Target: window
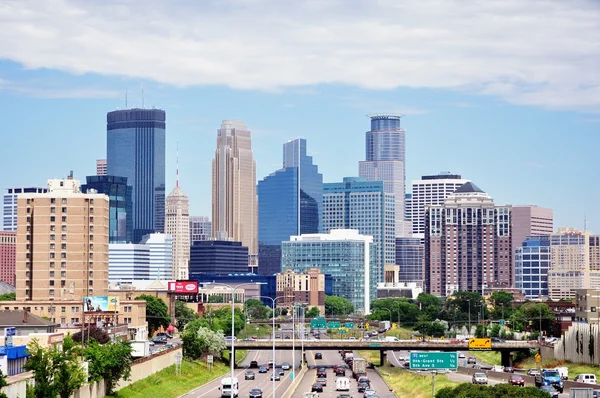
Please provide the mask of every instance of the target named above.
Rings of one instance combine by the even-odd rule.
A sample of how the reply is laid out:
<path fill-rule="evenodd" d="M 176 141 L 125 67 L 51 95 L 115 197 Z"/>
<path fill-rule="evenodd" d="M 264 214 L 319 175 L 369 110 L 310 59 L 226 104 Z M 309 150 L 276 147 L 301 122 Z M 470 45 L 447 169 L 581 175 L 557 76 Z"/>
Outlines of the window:
<path fill-rule="evenodd" d="M 61 236 L 61 240 L 67 240 L 67 235 L 66 234 L 62 234 Z"/>
<path fill-rule="evenodd" d="M 94 222 L 94 217 L 92 216 L 91 215 L 89 219 L 90 223 Z"/>
<path fill-rule="evenodd" d="M 30 282 L 31 281 L 27 280 L 25 282 L 26 287 L 29 287 L 30 286 Z"/>
<path fill-rule="evenodd" d="M 51 225 L 50 227 L 50 231 L 55 231 L 55 225 Z"/>
<path fill-rule="evenodd" d="M 61 277 L 66 277 L 66 271 L 61 271 Z"/>
<path fill-rule="evenodd" d="M 56 202 L 56 198 L 51 198 L 50 200 L 51 204 L 55 204 Z"/>
<path fill-rule="evenodd" d="M 80 308 L 77 306 L 72 306 L 71 308 L 71 312 L 76 313 L 78 313 Z"/>
<path fill-rule="evenodd" d="M 62 216 L 62 222 L 67 222 L 67 217 L 66 216 Z"/>
<path fill-rule="evenodd" d="M 27 199 L 27 204 L 30 204 L 31 203 L 31 199 Z"/>
<path fill-rule="evenodd" d="M 50 250 L 54 250 L 55 249 L 55 245 L 56 244 L 52 243 L 50 245 Z"/>
<path fill-rule="evenodd" d="M 67 198 L 62 198 L 62 204 L 67 204 Z"/>
<path fill-rule="evenodd" d="M 62 243 L 61 246 L 61 248 L 62 250 L 66 250 L 67 246 L 66 247 L 66 243 Z"/>
<path fill-rule="evenodd" d="M 89 256 L 90 259 L 93 259 L 94 257 L 94 253 L 90 253 Z"/>
<path fill-rule="evenodd" d="M 90 204 L 93 205 L 94 203 L 94 199 L 90 199 Z"/>
<path fill-rule="evenodd" d="M 31 218 L 29 215 L 27 218 L 27 222 L 31 222 Z"/>
<path fill-rule="evenodd" d="M 54 289 L 49 289 L 49 296 L 54 296 Z"/>
<path fill-rule="evenodd" d="M 92 262 L 89 263 L 89 268 L 93 268 L 94 263 Z"/>
<path fill-rule="evenodd" d="M 94 249 L 94 245 L 92 244 L 90 244 L 90 250 L 93 250 Z"/>
<path fill-rule="evenodd" d="M 61 253 L 61 257 L 62 259 L 66 259 L 66 253 L 62 252 L 64 253 Z"/>
<path fill-rule="evenodd" d="M 71 318 L 71 324 L 75 324 L 79 322 L 79 318 Z"/>
<path fill-rule="evenodd" d="M 55 222 L 56 219 L 55 216 L 50 216 L 50 222 Z"/>
<path fill-rule="evenodd" d="M 28 214 L 31 213 L 31 208 L 27 207 L 27 212 Z"/>
<path fill-rule="evenodd" d="M 89 211 L 92 215 L 94 213 L 94 209 L 92 206 L 89 210 Z"/>
<path fill-rule="evenodd" d="M 49 284 L 50 286 L 54 286 L 55 281 L 53 280 L 49 280 Z"/>
<path fill-rule="evenodd" d="M 93 280 L 90 280 L 89 282 L 89 286 L 93 286 Z"/>
<path fill-rule="evenodd" d="M 55 258 L 55 253 L 50 253 L 50 258 Z"/>
<path fill-rule="evenodd" d="M 66 313 L 66 307 L 62 306 L 64 307 L 61 307 L 61 313 Z"/>
<path fill-rule="evenodd" d="M 30 244 L 26 244 L 26 250 L 30 250 L 31 249 L 31 245 Z"/>
<path fill-rule="evenodd" d="M 94 227 L 92 226 L 90 226 L 90 233 L 93 233 L 94 231 Z"/>
<path fill-rule="evenodd" d="M 29 241 L 31 240 L 31 235 L 27 234 L 29 235 L 26 235 L 26 240 Z"/>
<path fill-rule="evenodd" d="M 61 287 L 63 287 L 63 289 L 66 285 L 66 281 L 65 280 L 61 280 Z"/>
<path fill-rule="evenodd" d="M 55 275 L 55 271 L 49 271 L 49 275 L 52 279 Z"/>
<path fill-rule="evenodd" d="M 61 262 L 61 268 L 66 268 L 66 262 Z"/>
<path fill-rule="evenodd" d="M 62 213 L 67 213 L 67 207 L 62 207 Z"/>
<path fill-rule="evenodd" d="M 124 318 L 124 322 L 127 324 L 131 324 L 132 322 L 132 318 Z"/>
<path fill-rule="evenodd" d="M 49 264 L 50 268 L 54 268 L 55 266 L 55 262 L 53 261 L 52 260 Z"/>
<path fill-rule="evenodd" d="M 62 325 L 66 324 L 66 319 L 65 317 L 61 317 L 61 323 Z"/>
<path fill-rule="evenodd" d="M 50 240 L 55 240 L 55 235 L 53 234 L 50 235 Z"/>
<path fill-rule="evenodd" d="M 67 231 L 67 226 L 66 225 L 62 225 L 61 230 L 64 231 L 62 232 Z"/>
<path fill-rule="evenodd" d="M 89 271 L 89 277 L 93 277 L 93 271 Z"/>
<path fill-rule="evenodd" d="M 50 210 L 51 213 L 55 213 L 55 209 L 56 211 L 55 207 L 51 207 Z"/>

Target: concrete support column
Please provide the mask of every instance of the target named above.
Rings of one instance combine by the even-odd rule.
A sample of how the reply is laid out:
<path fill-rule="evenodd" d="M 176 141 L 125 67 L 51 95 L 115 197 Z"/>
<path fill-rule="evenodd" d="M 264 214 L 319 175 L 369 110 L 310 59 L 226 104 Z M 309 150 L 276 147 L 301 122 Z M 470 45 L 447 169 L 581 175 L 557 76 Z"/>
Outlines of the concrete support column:
<path fill-rule="evenodd" d="M 513 363 L 513 361 L 512 352 L 504 350 L 502 350 L 501 353 L 501 362 L 502 366 L 507 367 L 512 367 Z"/>
<path fill-rule="evenodd" d="M 387 358 L 387 351 L 385 350 L 380 350 L 380 366 L 384 366 L 386 362 Z"/>

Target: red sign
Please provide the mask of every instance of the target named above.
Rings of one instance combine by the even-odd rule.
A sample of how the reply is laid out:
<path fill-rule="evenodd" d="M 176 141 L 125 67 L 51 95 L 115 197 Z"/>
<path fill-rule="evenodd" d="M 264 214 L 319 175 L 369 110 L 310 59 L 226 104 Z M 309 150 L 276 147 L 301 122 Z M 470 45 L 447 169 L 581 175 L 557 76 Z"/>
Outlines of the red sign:
<path fill-rule="evenodd" d="M 198 281 L 177 281 L 175 282 L 169 282 L 168 287 L 169 291 L 177 293 L 188 293 L 186 294 L 198 293 Z"/>

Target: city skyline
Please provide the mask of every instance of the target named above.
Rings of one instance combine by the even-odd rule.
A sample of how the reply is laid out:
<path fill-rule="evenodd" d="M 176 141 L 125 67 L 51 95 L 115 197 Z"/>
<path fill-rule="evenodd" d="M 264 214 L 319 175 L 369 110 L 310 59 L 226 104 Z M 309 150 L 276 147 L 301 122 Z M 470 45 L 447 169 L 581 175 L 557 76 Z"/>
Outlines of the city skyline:
<path fill-rule="evenodd" d="M 229 2 L 169 7 L 159 3 L 145 4 L 146 12 L 164 16 L 160 32 L 148 29 L 144 17 L 123 3 L 128 19 L 106 19 L 99 5 L 72 0 L 64 2 L 65 13 L 57 19 L 50 4 L 2 2 L 0 13 L 5 38 L 19 36 L 19 43 L 5 39 L 0 47 L 0 103 L 5 115 L 2 132 L 4 155 L 0 161 L 0 188 L 44 186 L 47 179 L 63 177 L 72 169 L 80 180 L 95 173 L 95 160 L 106 158 L 105 114 L 118 108 L 159 107 L 168 113 L 166 169 L 174 170 L 176 141 L 181 143 L 182 183 L 189 197 L 192 215 L 211 215 L 210 183 L 213 133 L 222 119 L 244 120 L 252 131 L 258 181 L 280 165 L 279 145 L 298 136 L 306 139 L 325 182 L 340 182 L 344 176 L 358 176 L 357 162 L 364 159 L 364 133 L 369 130 L 366 114 L 379 112 L 404 113 L 402 125 L 406 132 L 406 181 L 448 170 L 479 183 L 499 204 L 534 205 L 554 209 L 555 225 L 583 228 L 586 217 L 589 231 L 600 231 L 600 215 L 595 204 L 600 193 L 596 178 L 600 98 L 597 41 L 600 36 L 600 8 L 596 2 L 584 1 L 569 5 L 540 0 L 525 4 L 476 2 L 466 5 L 449 2 L 432 8 L 423 3 L 401 6 L 356 1 L 356 7 L 344 7 L 335 2 L 268 7 L 270 13 L 263 13 L 268 1 L 253 3 L 253 7 L 232 7 Z M 214 28 L 230 20 L 255 22 L 262 27 L 249 32 L 235 24 L 226 32 Z M 38 40 L 34 26 L 52 33 L 53 40 Z M 247 61 L 223 64 L 220 60 L 234 53 Z M 167 173 L 165 186 L 172 187 L 175 179 Z M 544 33 L 534 37 L 526 33 L 534 30 Z M 456 18 L 442 17 L 451 11 Z"/>

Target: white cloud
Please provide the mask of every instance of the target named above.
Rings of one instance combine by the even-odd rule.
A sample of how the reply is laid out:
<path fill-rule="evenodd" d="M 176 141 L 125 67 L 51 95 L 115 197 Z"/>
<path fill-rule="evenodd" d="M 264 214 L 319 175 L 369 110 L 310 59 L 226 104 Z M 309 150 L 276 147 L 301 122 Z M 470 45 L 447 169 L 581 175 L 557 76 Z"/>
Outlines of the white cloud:
<path fill-rule="evenodd" d="M 75 74 L 93 73 L 148 79 L 177 86 L 220 84 L 242 89 L 278 90 L 331 83 L 343 84 L 378 90 L 400 87 L 450 88 L 467 92 L 492 95 L 514 103 L 563 109 L 596 110 L 600 104 L 600 5 L 596 0 L 484 0 L 476 1 L 444 0 L 415 1 L 379 0 L 310 0 L 288 1 L 266 0 L 172 0 L 107 0 L 103 1 L 73 0 L 4 0 L 0 5 L 0 57 L 20 62 L 27 68 L 52 68 Z"/>

